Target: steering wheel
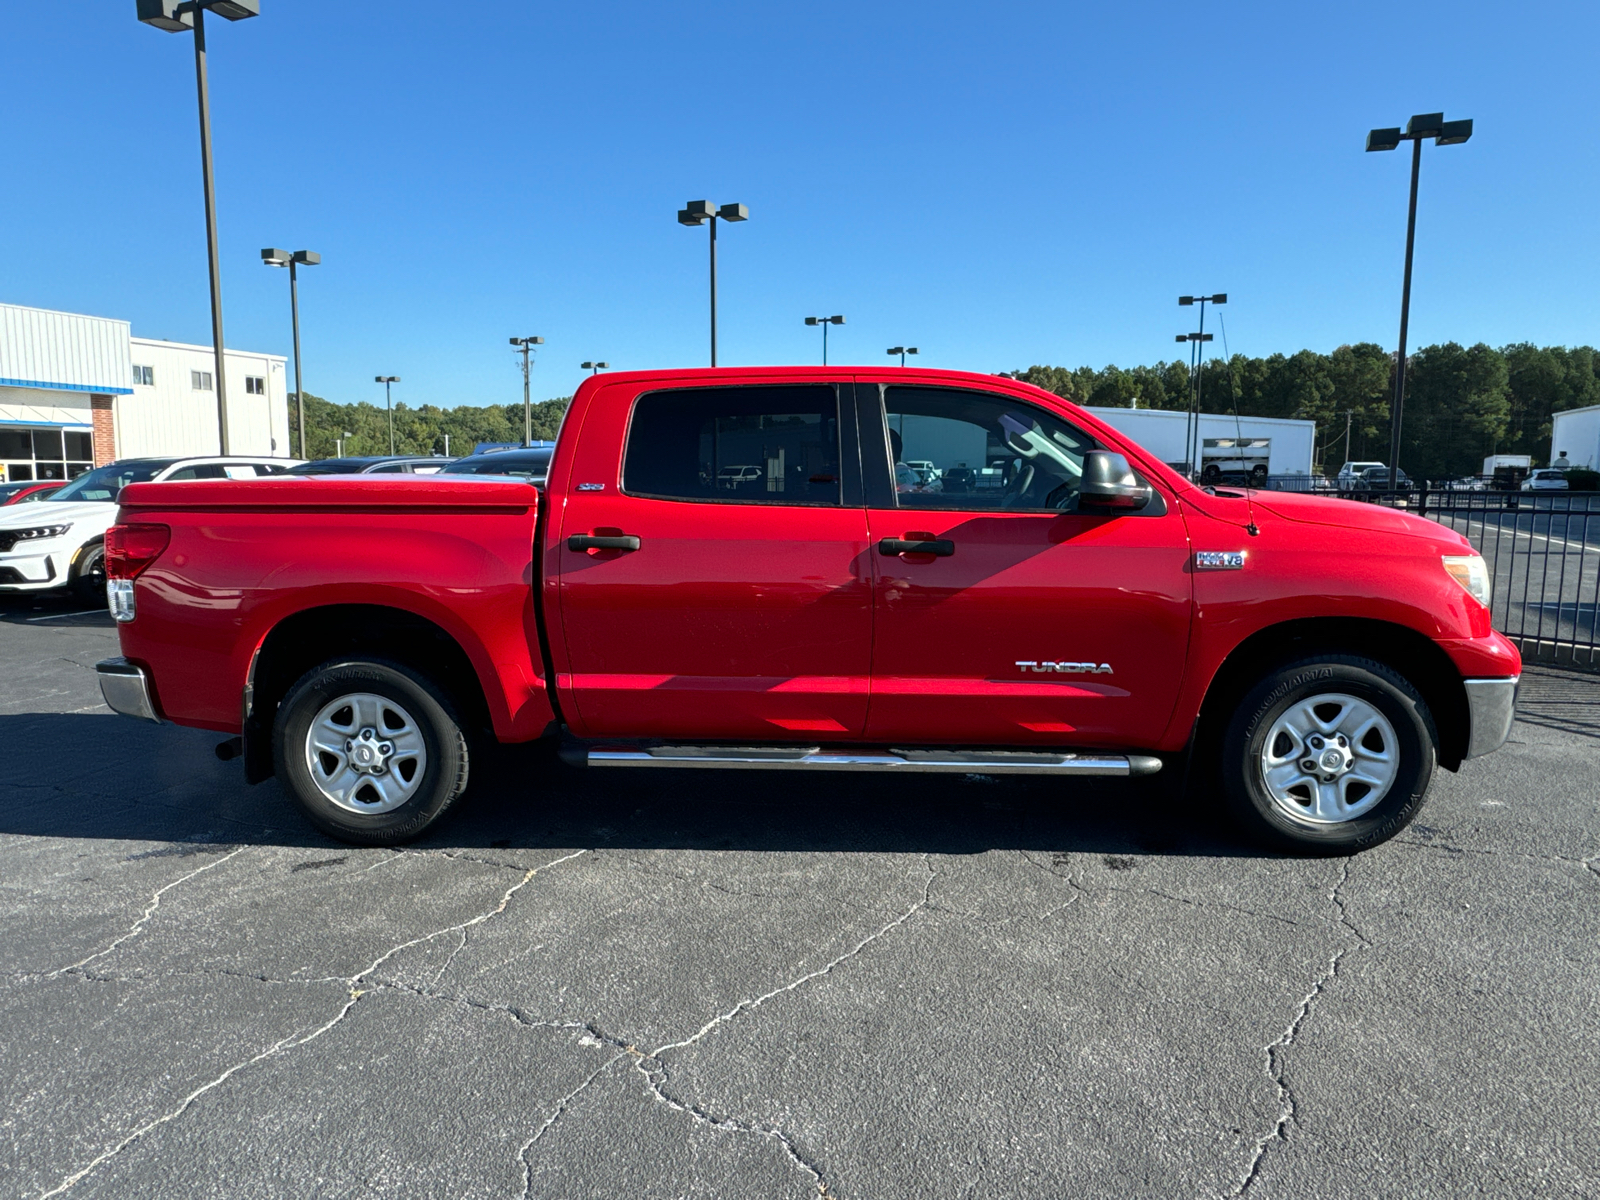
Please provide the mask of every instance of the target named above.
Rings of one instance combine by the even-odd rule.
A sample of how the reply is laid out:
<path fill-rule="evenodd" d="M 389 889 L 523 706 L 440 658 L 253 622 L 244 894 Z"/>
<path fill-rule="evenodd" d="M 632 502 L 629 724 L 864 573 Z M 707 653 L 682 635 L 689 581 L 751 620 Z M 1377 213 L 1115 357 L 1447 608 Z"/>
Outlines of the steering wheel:
<path fill-rule="evenodd" d="M 1063 482 L 1049 492 L 1046 496 L 1044 506 L 1059 512 L 1076 512 L 1078 499 L 1077 480 L 1070 479 Z"/>
<path fill-rule="evenodd" d="M 1002 507 L 1006 509 L 1012 509 L 1018 507 L 1023 501 L 1035 478 L 1035 467 L 1030 463 L 1024 463 L 1018 473 L 1013 489 L 1008 493 L 1003 502 Z"/>

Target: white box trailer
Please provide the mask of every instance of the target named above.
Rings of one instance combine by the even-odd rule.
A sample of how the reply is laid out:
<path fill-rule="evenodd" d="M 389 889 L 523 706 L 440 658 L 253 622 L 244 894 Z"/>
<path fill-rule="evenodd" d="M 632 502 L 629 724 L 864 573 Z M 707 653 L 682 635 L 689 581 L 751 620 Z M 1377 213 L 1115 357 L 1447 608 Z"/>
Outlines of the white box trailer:
<path fill-rule="evenodd" d="M 1311 476 L 1317 427 L 1314 421 L 1204 413 L 1198 416 L 1199 467 L 1203 475 L 1209 465 L 1219 474 L 1262 474 L 1257 468 L 1264 463 L 1268 476 Z M 1181 472 L 1187 471 L 1186 438 L 1191 435 L 1190 414 L 1173 410 L 1087 407 L 1090 412 Z"/>
<path fill-rule="evenodd" d="M 1557 461 L 1564 453 L 1568 466 L 1589 469 L 1600 469 L 1600 404 L 1554 413 L 1552 421 L 1552 438 L 1550 464 L 1557 465 Z"/>

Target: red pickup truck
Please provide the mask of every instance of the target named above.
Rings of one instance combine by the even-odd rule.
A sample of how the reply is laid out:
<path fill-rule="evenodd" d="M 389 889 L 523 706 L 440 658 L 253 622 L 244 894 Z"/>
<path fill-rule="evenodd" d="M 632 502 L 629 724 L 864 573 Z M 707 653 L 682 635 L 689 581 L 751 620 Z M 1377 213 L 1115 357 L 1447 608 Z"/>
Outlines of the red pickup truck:
<path fill-rule="evenodd" d="M 1053 395 L 1007 378 L 917 369 L 773 368 L 611 373 L 586 380 L 572 401 L 543 486 L 485 476 L 311 477 L 128 486 L 106 545 L 109 599 L 124 656 L 99 665 L 105 700 L 118 712 L 233 734 L 218 753 L 241 753 L 251 782 L 276 774 L 318 827 L 352 843 L 386 844 L 417 836 L 466 788 L 473 744 L 560 739 L 565 760 L 600 766 L 1139 776 L 1163 771 L 1175 787 L 1214 779 L 1237 819 L 1283 849 L 1325 853 L 1357 850 L 1391 837 L 1418 813 L 1433 772 L 1500 747 L 1512 722 L 1521 657 L 1490 625 L 1484 562 L 1457 533 L 1400 511 L 1312 496 L 1197 487 L 1090 415 Z"/>

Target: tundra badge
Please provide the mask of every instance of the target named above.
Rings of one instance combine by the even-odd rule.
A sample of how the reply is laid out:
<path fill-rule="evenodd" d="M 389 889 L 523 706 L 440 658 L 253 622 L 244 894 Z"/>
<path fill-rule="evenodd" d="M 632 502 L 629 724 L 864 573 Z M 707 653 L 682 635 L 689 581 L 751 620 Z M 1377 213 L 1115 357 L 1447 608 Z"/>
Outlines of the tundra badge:
<path fill-rule="evenodd" d="M 1023 672 L 1077 674 L 1083 673 L 1096 674 L 1114 674 L 1112 667 L 1106 663 L 1053 661 L 1019 661 L 1014 664 Z"/>

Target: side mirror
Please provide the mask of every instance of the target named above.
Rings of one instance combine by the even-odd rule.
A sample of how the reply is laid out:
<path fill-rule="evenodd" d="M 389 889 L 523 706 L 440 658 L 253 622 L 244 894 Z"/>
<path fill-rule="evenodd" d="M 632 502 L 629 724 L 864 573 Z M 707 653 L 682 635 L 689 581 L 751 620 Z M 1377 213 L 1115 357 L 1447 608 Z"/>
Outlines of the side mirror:
<path fill-rule="evenodd" d="M 1079 507 L 1127 511 L 1141 509 L 1150 502 L 1152 495 L 1150 486 L 1139 482 L 1124 456 L 1113 452 L 1096 450 L 1089 452 L 1085 458 L 1079 489 Z"/>

